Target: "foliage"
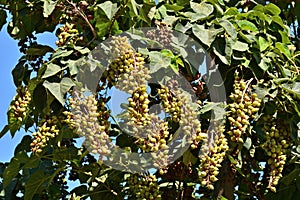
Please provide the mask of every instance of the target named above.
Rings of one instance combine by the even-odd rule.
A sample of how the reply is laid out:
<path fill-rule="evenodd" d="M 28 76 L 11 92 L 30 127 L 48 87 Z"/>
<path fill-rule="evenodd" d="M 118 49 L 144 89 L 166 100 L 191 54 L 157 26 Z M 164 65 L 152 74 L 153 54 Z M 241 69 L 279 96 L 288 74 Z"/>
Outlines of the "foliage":
<path fill-rule="evenodd" d="M 4 199 L 97 199 L 140 199 L 144 197 L 151 199 L 258 199 L 297 199 L 300 193 L 299 149 L 300 105 L 300 39 L 296 21 L 300 19 L 299 12 L 300 3 L 275 1 L 269 4 L 262 0 L 250 1 L 205 0 L 201 1 L 169 0 L 162 1 L 138 0 L 107 1 L 49 0 L 0 0 L 0 27 L 8 23 L 8 32 L 13 39 L 18 40 L 22 56 L 12 72 L 13 79 L 18 91 L 8 110 L 8 125 L 2 129 L 1 137 L 9 131 L 13 137 L 21 129 L 27 132 L 16 148 L 14 156 L 9 163 L 0 163 L 0 196 Z M 212 102 L 213 94 L 207 87 L 206 80 L 197 70 L 204 61 L 199 55 L 189 54 L 194 48 L 178 36 L 174 41 L 169 40 L 172 30 L 189 36 L 202 45 L 214 60 L 222 76 L 226 92 L 227 105 L 224 125 L 215 124 L 216 130 L 209 129 L 213 109 L 223 105 Z M 103 156 L 112 154 L 106 145 L 112 141 L 128 152 L 153 152 L 158 161 L 152 166 L 160 169 L 134 174 L 105 165 L 93 153 L 99 153 Z M 121 128 L 119 123 L 114 120 L 108 106 L 111 96 L 105 91 L 112 88 L 130 91 L 129 103 L 122 106 L 130 111 L 120 114 L 125 120 L 130 115 L 130 123 L 138 122 L 142 126 L 153 123 L 157 134 L 149 133 L 147 137 L 142 138 Z M 123 37 L 113 37 L 111 51 L 118 55 L 115 63 L 108 57 L 100 58 L 105 62 L 99 63 L 90 56 L 106 49 L 97 49 L 98 43 L 128 30 L 132 31 L 126 37 L 146 42 L 152 48 L 131 49 Z M 186 127 L 182 132 L 193 141 L 190 145 L 172 164 L 166 164 L 164 154 L 154 153 L 168 151 L 166 145 L 175 135 L 180 124 Z M 89 74 L 89 84 L 82 87 L 94 88 L 98 95 L 86 99 L 77 94 L 75 88 L 86 78 L 85 74 Z M 58 37 L 56 49 L 36 42 L 36 35 L 49 31 Z M 194 94 L 190 96 L 176 90 L 176 81 L 181 75 L 189 82 Z M 147 113 L 156 104 L 162 104 L 167 116 L 163 121 Z M 150 95 L 145 85 L 153 74 L 160 80 L 159 84 L 150 85 Z M 148 31 L 146 35 L 133 29 L 143 27 L 159 27 L 156 31 Z M 86 147 L 77 144 L 80 135 L 88 138 Z M 215 141 L 214 145 L 210 145 L 204 155 L 198 156 L 207 142 Z M 69 191 L 67 183 L 78 180 L 81 184 Z M 83 119 L 74 114 L 74 110 L 85 114 Z M 92 77 L 98 71 L 103 71 L 103 77 Z M 170 92 L 162 85 L 175 85 Z M 192 98 L 196 103 L 193 107 L 187 107 Z M 169 70 L 171 75 L 163 76 L 162 70 Z M 81 100 L 85 107 L 76 104 L 75 99 Z M 121 160 L 112 160 L 116 164 L 124 165 Z M 84 130 L 75 129 L 83 123 Z M 217 112 L 217 117 L 223 118 L 222 112 Z M 8 14 L 12 16 L 11 21 L 7 22 Z M 145 68 L 144 64 L 149 64 L 151 69 Z M 98 121 L 100 126 L 90 125 Z M 138 68 L 129 67 L 134 63 Z M 168 49 L 171 44 L 174 52 Z"/>

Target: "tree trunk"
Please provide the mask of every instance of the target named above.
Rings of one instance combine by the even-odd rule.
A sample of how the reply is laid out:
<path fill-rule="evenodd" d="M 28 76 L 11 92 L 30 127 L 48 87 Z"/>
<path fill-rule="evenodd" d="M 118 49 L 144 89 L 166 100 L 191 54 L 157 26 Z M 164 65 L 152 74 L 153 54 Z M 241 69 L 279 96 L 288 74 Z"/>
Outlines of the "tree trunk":
<path fill-rule="evenodd" d="M 216 182 L 215 188 L 213 196 L 214 198 L 212 199 L 220 199 L 221 197 L 222 196 L 228 199 L 229 200 L 233 200 L 234 198 L 235 177 L 235 172 L 233 172 L 230 166 L 231 164 L 227 157 L 223 163 L 223 168 L 222 166 L 218 179 L 219 177 L 219 181 Z"/>

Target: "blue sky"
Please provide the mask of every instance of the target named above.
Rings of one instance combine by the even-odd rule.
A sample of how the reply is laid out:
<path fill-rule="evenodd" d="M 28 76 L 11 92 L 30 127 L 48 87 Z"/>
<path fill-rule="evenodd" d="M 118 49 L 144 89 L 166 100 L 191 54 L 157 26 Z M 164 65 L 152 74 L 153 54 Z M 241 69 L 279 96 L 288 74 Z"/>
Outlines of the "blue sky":
<path fill-rule="evenodd" d="M 1 90 L 0 99 L 0 130 L 7 124 L 7 111 L 10 103 L 16 92 L 15 93 L 16 88 L 13 82 L 11 71 L 15 66 L 18 62 L 18 59 L 22 56 L 19 52 L 18 41 L 14 40 L 8 35 L 6 26 L 1 29 L 0 36 L 0 57 L 1 65 L 0 63 L 1 68 L 0 79 L 0 92 Z M 11 137 L 10 133 L 8 133 L 0 139 L 0 162 L 8 162 L 13 156 L 14 150 L 16 146 L 21 140 L 26 133 L 22 129 L 15 134 L 14 138 Z M 39 43 L 43 44 L 47 44 L 56 49 L 55 41 L 56 39 L 54 35 L 55 34 L 45 33 L 43 34 L 37 35 Z"/>
<path fill-rule="evenodd" d="M 0 126 L 1 130 L 7 123 L 7 117 L 6 113 L 8 109 L 10 102 L 14 96 L 16 88 L 14 85 L 11 73 L 12 70 L 17 63 L 20 56 L 19 50 L 18 49 L 17 42 L 10 38 L 8 34 L 5 25 L 2 29 L 0 33 L 0 59 L 1 63 L 0 84 L 0 92 L 1 90 L 0 99 Z M 9 133 L 4 136 L 0 139 L 0 162 L 5 162 L 9 161 L 12 156 L 13 156 L 14 148 L 19 142 L 23 137 L 24 133 L 18 132 L 13 139 Z"/>

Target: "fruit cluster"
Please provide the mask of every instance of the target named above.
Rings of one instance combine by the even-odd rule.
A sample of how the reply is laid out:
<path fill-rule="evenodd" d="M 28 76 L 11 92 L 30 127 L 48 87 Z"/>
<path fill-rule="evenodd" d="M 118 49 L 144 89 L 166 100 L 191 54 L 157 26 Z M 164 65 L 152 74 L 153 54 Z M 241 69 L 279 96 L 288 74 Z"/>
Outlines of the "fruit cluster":
<path fill-rule="evenodd" d="M 158 89 L 158 94 L 159 98 L 162 102 L 163 108 L 164 106 L 164 111 L 170 114 L 172 118 L 173 121 L 178 122 L 179 122 L 180 119 L 182 102 L 177 98 L 173 95 L 171 93 L 168 88 L 169 87 L 164 86 L 160 86 L 162 87 Z"/>
<path fill-rule="evenodd" d="M 255 114 L 259 111 L 261 104 L 261 100 L 258 98 L 256 93 L 250 93 L 249 88 L 247 88 L 247 84 L 244 80 L 239 78 L 237 72 L 235 75 L 234 88 L 233 93 L 229 96 L 232 101 L 228 106 L 229 110 L 227 113 L 228 120 L 230 125 L 230 129 L 227 133 L 231 138 L 231 140 L 244 143 L 243 136 L 246 132 L 250 124 L 251 119 L 255 118 Z"/>
<path fill-rule="evenodd" d="M 110 51 L 110 65 L 108 66 L 107 73 L 107 78 L 108 82 L 114 85 L 116 85 L 116 83 L 122 74 L 127 73 L 128 73 L 133 69 L 135 64 L 138 63 L 144 64 L 144 61 L 140 54 L 135 54 L 134 50 L 129 43 L 127 37 L 122 37 L 118 36 L 120 37 L 113 37 L 113 38 L 109 45 Z"/>
<path fill-rule="evenodd" d="M 101 126 L 105 126 L 107 128 L 109 127 L 109 123 L 108 121 L 110 113 L 110 112 L 106 107 L 105 105 L 107 100 L 106 98 L 101 98 L 101 97 L 97 100 L 98 104 L 97 104 L 99 116 L 98 117 L 98 121 L 100 122 L 98 122 Z"/>
<path fill-rule="evenodd" d="M 79 135 L 85 137 L 84 144 L 89 152 L 96 154 L 100 154 L 100 158 L 110 153 L 109 145 L 110 141 L 109 135 L 107 133 L 107 127 L 100 124 L 98 118 L 102 113 L 98 113 L 98 103 L 93 95 L 88 96 L 84 96 L 83 92 L 80 93 L 80 96 L 77 92 L 73 92 L 73 98 L 69 98 L 71 109 L 72 107 L 73 117 L 74 123 L 77 129 L 76 130 Z"/>
<path fill-rule="evenodd" d="M 26 54 L 27 51 L 31 45 L 35 45 L 37 44 L 36 40 L 37 40 L 36 36 L 35 36 L 31 34 L 32 35 L 27 36 L 24 38 L 19 40 L 18 45 L 20 47 L 19 50 L 21 53 Z"/>
<path fill-rule="evenodd" d="M 143 129 L 146 133 L 147 138 L 139 138 L 135 143 L 139 144 L 140 148 L 146 152 L 154 152 L 163 149 L 167 149 L 166 140 L 169 135 L 168 126 L 168 122 L 166 122 L 160 119 L 155 115 L 151 115 L 151 120 L 150 127 L 145 127 L 145 129 Z"/>
<path fill-rule="evenodd" d="M 147 78 L 148 79 L 149 77 L 149 73 L 147 69 L 143 66 L 144 64 L 144 58 L 140 55 L 142 54 L 131 52 L 126 52 L 126 53 L 115 59 L 112 62 L 109 66 L 108 71 L 108 75 L 107 79 L 109 83 L 111 83 L 121 90 L 124 91 L 131 93 L 133 89 L 141 84 L 145 84 Z M 136 70 L 133 72 L 131 71 Z"/>
<path fill-rule="evenodd" d="M 72 112 L 68 111 L 64 111 L 63 114 L 65 117 L 66 118 L 61 121 L 64 122 L 68 125 L 69 125 L 70 128 L 75 129 L 76 127 L 75 123 L 74 122 L 73 116 L 74 116 Z"/>
<path fill-rule="evenodd" d="M 100 90 L 104 89 L 106 85 L 106 80 L 117 88 L 130 94 L 138 87 L 142 85 L 146 85 L 147 82 L 150 78 L 149 69 L 144 66 L 145 62 L 144 59 L 140 53 L 135 52 L 131 45 L 129 43 L 127 37 L 123 37 L 117 36 L 119 37 L 113 37 L 112 41 L 109 43 L 110 53 L 109 57 L 110 63 L 106 72 L 104 72 L 104 78 L 102 78 L 101 83 Z"/>
<path fill-rule="evenodd" d="M 163 48 L 167 48 L 170 47 L 170 43 L 172 42 L 172 33 L 173 31 L 165 24 L 161 22 L 157 21 L 155 23 L 157 27 L 156 29 L 152 29 L 147 31 L 146 36 L 150 39 L 158 42 Z"/>
<path fill-rule="evenodd" d="M 31 95 L 27 88 L 21 86 L 17 88 L 17 93 L 13 99 L 10 105 L 8 114 L 10 123 L 13 119 L 18 121 L 21 122 L 22 122 L 27 115 L 28 109 L 31 99 Z"/>
<path fill-rule="evenodd" d="M 126 36 L 120 37 L 122 36 L 112 36 L 112 39 L 109 44 L 110 54 L 110 58 L 112 61 L 121 56 L 124 55 L 129 52 L 133 53 L 135 52 L 133 48 L 128 41 L 128 38 Z"/>
<path fill-rule="evenodd" d="M 136 60 L 140 60 L 139 62 L 135 62 L 134 65 L 134 67 L 130 72 L 121 74 L 118 78 L 117 81 L 119 82 L 114 86 L 117 88 L 130 94 L 132 94 L 132 93 L 134 90 L 142 85 L 146 85 L 148 80 L 152 77 L 149 74 L 149 69 L 144 66 L 144 61 L 141 60 L 144 58 L 140 57 Z"/>
<path fill-rule="evenodd" d="M 219 168 L 220 168 L 225 156 L 228 149 L 228 143 L 223 132 L 226 130 L 222 127 L 219 127 L 217 131 L 216 131 L 218 135 L 215 136 L 214 141 L 210 147 L 209 146 L 208 152 L 207 152 L 202 155 L 200 155 L 200 160 L 201 164 L 199 168 L 199 173 L 200 181 L 201 185 L 208 188 L 209 189 L 213 190 L 214 188 L 213 183 L 217 181 L 218 180 L 217 176 L 219 173 Z"/>
<path fill-rule="evenodd" d="M 38 45 L 37 41 L 37 37 L 31 34 L 20 40 L 19 39 L 18 46 L 21 48 L 19 49 L 21 53 L 25 54 L 27 62 L 32 67 L 34 71 L 38 71 L 39 67 L 43 64 L 43 55 L 38 55 L 26 54 L 28 53 L 28 49 L 32 47 L 34 48 L 35 47 Z"/>
<path fill-rule="evenodd" d="M 267 162 L 269 166 L 269 183 L 268 187 L 271 191 L 276 192 L 276 186 L 282 176 L 282 172 L 287 158 L 287 154 L 290 142 L 290 128 L 287 122 L 280 119 L 277 119 L 273 116 L 267 115 L 263 117 L 264 125 L 263 130 L 265 133 L 266 140 L 261 146 L 265 151 L 269 157 Z"/>
<path fill-rule="evenodd" d="M 58 46 L 62 46 L 66 44 L 75 44 L 78 39 L 79 41 L 79 34 L 77 29 L 75 28 L 74 27 L 75 24 L 69 24 L 67 21 L 66 24 L 63 26 L 59 28 L 58 41 L 56 41 L 56 45 Z"/>
<path fill-rule="evenodd" d="M 178 91 L 177 90 L 175 95 L 176 95 L 178 99 L 182 102 L 181 109 L 180 119 L 179 123 L 183 130 L 184 134 L 190 136 L 192 141 L 191 148 L 193 149 L 197 148 L 200 142 L 205 142 L 207 138 L 207 134 L 201 132 L 201 123 L 198 118 L 198 114 L 196 110 L 197 106 L 196 104 L 192 104 L 190 99 L 189 99 L 187 95 L 182 92 Z"/>
<path fill-rule="evenodd" d="M 145 126 L 150 123 L 150 118 L 148 105 L 149 103 L 148 94 L 146 90 L 147 89 L 145 85 L 142 86 L 137 88 L 136 88 L 130 98 L 128 98 L 129 105 L 128 112 L 131 123 L 131 124 L 135 124 L 139 126 Z"/>
<path fill-rule="evenodd" d="M 31 151 L 38 154 L 42 152 L 43 151 L 42 149 L 47 146 L 47 142 L 52 138 L 56 137 L 59 133 L 59 129 L 57 128 L 58 118 L 55 116 L 47 116 L 49 117 L 45 117 L 41 120 L 40 125 L 37 132 L 35 132 L 32 134 L 34 138 L 30 145 L 31 147 Z"/>
<path fill-rule="evenodd" d="M 158 180 L 157 179 L 155 175 L 144 175 L 132 174 L 127 178 L 127 182 L 129 186 L 130 190 L 135 196 L 137 200 L 161 200 L 161 193 L 159 190 Z"/>

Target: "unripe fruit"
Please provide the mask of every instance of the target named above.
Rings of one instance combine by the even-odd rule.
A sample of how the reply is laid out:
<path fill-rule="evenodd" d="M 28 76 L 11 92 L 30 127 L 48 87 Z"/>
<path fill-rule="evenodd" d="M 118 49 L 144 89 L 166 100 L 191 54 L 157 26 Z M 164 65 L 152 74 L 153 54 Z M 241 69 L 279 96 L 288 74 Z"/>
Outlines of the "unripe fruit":
<path fill-rule="evenodd" d="M 265 122 L 263 130 L 265 131 L 265 135 L 266 139 L 265 143 L 261 144 L 262 149 L 264 149 L 270 158 L 268 160 L 269 170 L 269 189 L 274 192 L 276 192 L 276 186 L 279 180 L 282 176 L 282 171 L 284 167 L 286 161 L 286 157 L 285 153 L 287 152 L 289 146 L 287 141 L 291 138 L 288 136 L 282 137 L 283 133 L 287 131 L 290 132 L 290 127 L 287 122 L 280 119 L 277 119 L 273 116 L 262 116 L 262 120 Z"/>
<path fill-rule="evenodd" d="M 144 175 L 132 174 L 126 180 L 128 184 L 131 191 L 137 199 L 141 200 L 146 199 L 144 200 L 148 200 L 152 199 L 157 200 L 161 199 L 161 193 L 159 190 L 159 185 L 158 185 L 156 177 L 153 175 Z"/>
<path fill-rule="evenodd" d="M 215 140 L 212 144 L 207 153 L 201 156 L 200 159 L 201 164 L 199 170 L 199 176 L 201 184 L 201 185 L 206 187 L 209 189 L 213 188 L 212 182 L 216 182 L 218 180 L 216 176 L 219 174 L 219 168 L 220 168 L 225 156 L 228 149 L 228 144 L 224 134 L 222 133 L 225 131 L 223 127 L 216 126 L 214 131 L 220 135 L 216 136 Z M 214 133 L 209 133 L 212 134 Z"/>
<path fill-rule="evenodd" d="M 228 120 L 230 124 L 230 129 L 227 133 L 230 137 L 232 141 L 236 141 L 242 143 L 244 142 L 243 138 L 250 124 L 251 119 L 253 119 L 255 114 L 259 111 L 260 104 L 261 100 L 257 98 L 257 95 L 249 92 L 248 88 L 243 88 L 247 85 L 244 80 L 239 78 L 236 72 L 235 77 L 233 93 L 229 96 L 233 102 L 228 105 L 229 111 L 227 112 Z"/>

